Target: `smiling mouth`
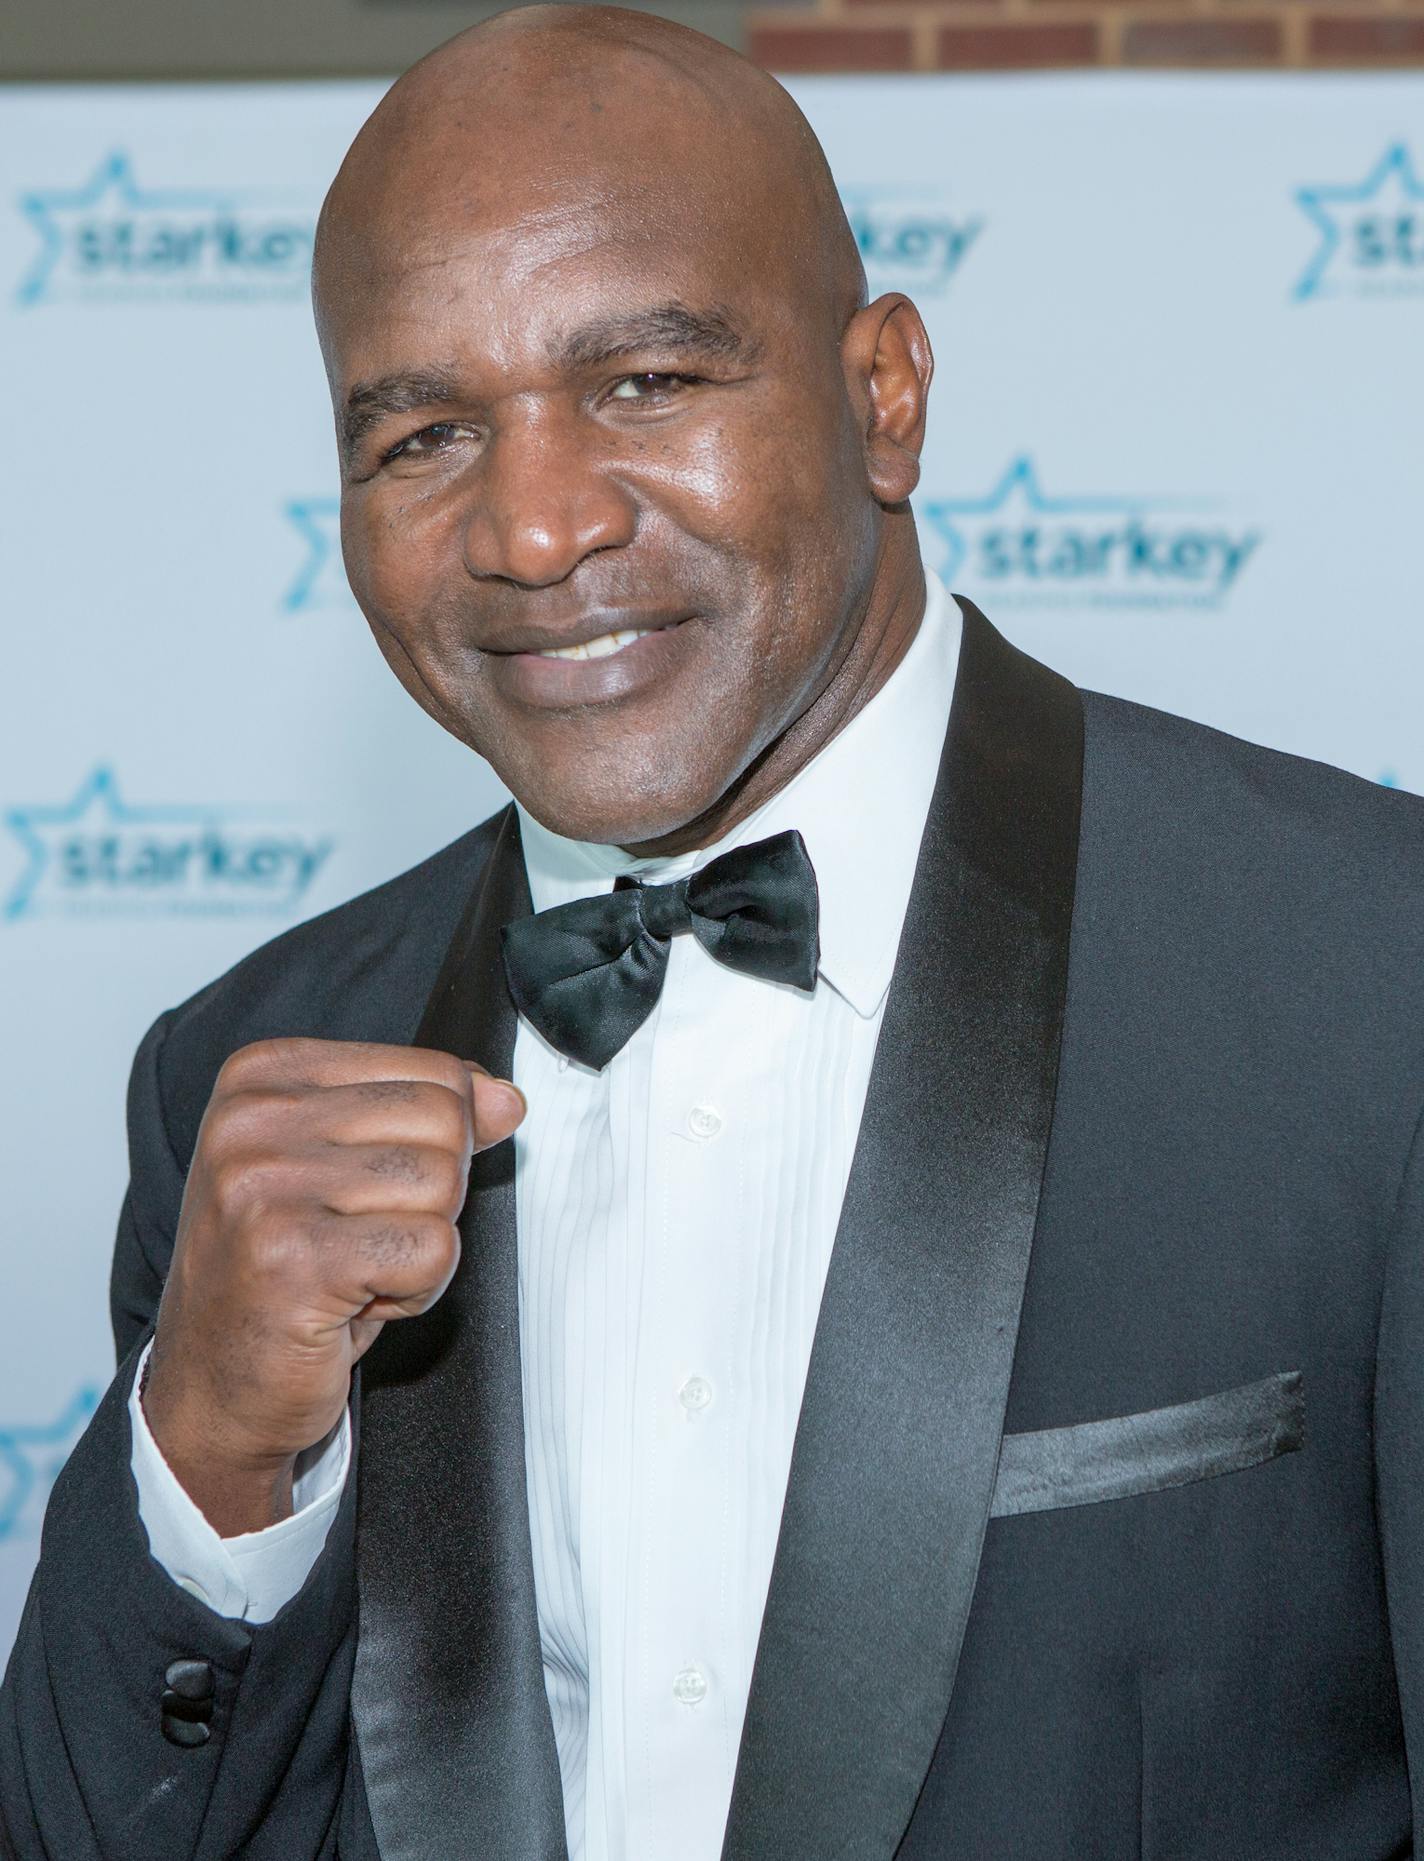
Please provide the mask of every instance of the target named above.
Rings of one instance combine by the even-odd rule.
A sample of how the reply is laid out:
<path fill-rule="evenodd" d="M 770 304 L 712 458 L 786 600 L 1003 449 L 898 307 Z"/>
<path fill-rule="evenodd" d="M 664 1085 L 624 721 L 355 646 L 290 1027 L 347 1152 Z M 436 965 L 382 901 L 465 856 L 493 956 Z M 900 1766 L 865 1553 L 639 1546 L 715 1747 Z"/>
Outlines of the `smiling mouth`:
<path fill-rule="evenodd" d="M 565 623 L 562 645 L 547 644 L 560 633 L 552 627 L 519 640 L 518 634 L 488 647 L 492 672 L 507 700 L 519 706 L 554 710 L 630 700 L 670 676 L 685 657 L 675 644 L 696 615 L 687 611 L 604 607 Z M 608 630 L 594 633 L 600 623 Z"/>
<path fill-rule="evenodd" d="M 539 650 L 536 657 L 582 661 L 604 658 L 616 654 L 650 633 L 663 629 L 625 629 L 605 634 L 588 641 L 565 647 Z"/>

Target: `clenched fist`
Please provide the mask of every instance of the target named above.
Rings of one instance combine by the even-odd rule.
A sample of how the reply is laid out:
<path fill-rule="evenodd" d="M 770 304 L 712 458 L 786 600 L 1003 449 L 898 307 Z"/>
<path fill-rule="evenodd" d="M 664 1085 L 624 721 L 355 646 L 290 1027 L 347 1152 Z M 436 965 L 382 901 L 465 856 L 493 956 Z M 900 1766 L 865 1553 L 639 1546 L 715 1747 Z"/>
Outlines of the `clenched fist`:
<path fill-rule="evenodd" d="M 183 1486 L 222 1536 L 260 1529 L 290 1514 L 294 1460 L 333 1429 L 347 1404 L 352 1368 L 388 1321 L 423 1312 L 441 1296 L 460 1255 L 457 1226 L 472 1154 L 509 1137 L 524 1115 L 517 1088 L 445 1053 L 383 1045 L 294 1039 L 260 1042 L 236 1052 L 223 1067 L 204 1115 L 183 1199 L 172 1265 L 162 1300 L 142 1406 L 157 1444 Z"/>

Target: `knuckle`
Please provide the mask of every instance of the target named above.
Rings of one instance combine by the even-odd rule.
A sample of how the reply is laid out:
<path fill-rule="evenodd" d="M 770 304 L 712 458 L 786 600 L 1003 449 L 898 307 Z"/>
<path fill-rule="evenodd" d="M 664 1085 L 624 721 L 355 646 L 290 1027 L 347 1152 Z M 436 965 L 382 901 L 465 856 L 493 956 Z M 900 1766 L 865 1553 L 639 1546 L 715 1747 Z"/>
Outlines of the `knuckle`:
<path fill-rule="evenodd" d="M 401 1079 L 378 1079 L 360 1082 L 355 1089 L 364 1101 L 377 1105 L 402 1104 L 418 1102 L 424 1090 L 420 1082 Z"/>
<path fill-rule="evenodd" d="M 368 1173 L 387 1181 L 401 1183 L 417 1183 L 423 1180 L 425 1167 L 418 1147 L 406 1144 L 392 1144 L 373 1148 L 365 1159 L 365 1167 Z"/>
<path fill-rule="evenodd" d="M 435 1050 L 426 1050 L 433 1082 L 464 1097 L 468 1089 L 468 1073 L 464 1063 L 451 1054 Z"/>
<path fill-rule="evenodd" d="M 279 1184 L 283 1162 L 264 1151 L 245 1144 L 231 1142 L 219 1148 L 218 1153 L 209 1159 L 209 1179 L 214 1200 L 221 1211 L 232 1214 L 270 1202 Z"/>
<path fill-rule="evenodd" d="M 218 1074 L 218 1085 L 225 1092 L 250 1088 L 279 1080 L 300 1080 L 310 1068 L 314 1051 L 330 1044 L 303 1037 L 279 1036 L 248 1043 L 228 1056 Z"/>
<path fill-rule="evenodd" d="M 363 1239 L 363 1250 L 370 1264 L 379 1271 L 418 1272 L 433 1279 L 446 1272 L 458 1238 L 451 1223 L 439 1217 L 413 1214 L 384 1218 L 369 1226 Z"/>
<path fill-rule="evenodd" d="M 465 1101 L 442 1088 L 431 1102 L 431 1120 L 432 1140 L 441 1147 L 452 1152 L 460 1152 L 471 1139 L 471 1120 Z"/>
<path fill-rule="evenodd" d="M 445 1149 L 431 1151 L 429 1178 L 432 1191 L 438 1198 L 441 1207 L 457 1210 L 464 1197 L 466 1174 L 463 1158 Z"/>
<path fill-rule="evenodd" d="M 435 1239 L 435 1247 L 441 1272 L 447 1275 L 453 1272 L 459 1258 L 461 1239 L 457 1225 L 453 1221 L 441 1223 Z"/>
<path fill-rule="evenodd" d="M 370 1230 L 365 1239 L 364 1251 L 371 1264 L 380 1272 L 409 1266 L 419 1250 L 420 1238 L 414 1224 L 391 1220 L 382 1222 Z"/>
<path fill-rule="evenodd" d="M 463 1193 L 465 1171 L 462 1153 L 434 1144 L 393 1144 L 374 1149 L 367 1156 L 365 1166 L 368 1172 L 386 1182 L 416 1189 L 443 1208 Z"/>
<path fill-rule="evenodd" d="M 422 1225 L 422 1250 L 432 1278 L 444 1278 L 452 1269 L 460 1245 L 458 1231 L 452 1221 L 433 1216 L 427 1218 Z"/>
<path fill-rule="evenodd" d="M 247 1224 L 244 1236 L 247 1263 L 262 1280 L 289 1279 L 309 1266 L 311 1255 L 311 1237 L 305 1225 L 292 1210 L 266 1210 Z"/>
<path fill-rule="evenodd" d="M 230 1054 L 218 1070 L 215 1092 L 227 1096 L 250 1087 L 269 1070 L 268 1042 L 257 1042 L 243 1046 Z"/>
<path fill-rule="evenodd" d="M 226 1093 L 220 1102 L 214 1106 L 206 1122 L 203 1139 L 209 1152 L 216 1154 L 233 1147 L 251 1145 L 258 1141 L 269 1124 L 290 1119 L 302 1105 L 302 1094 L 286 1089 L 258 1087 L 254 1084 L 245 1083 Z"/>

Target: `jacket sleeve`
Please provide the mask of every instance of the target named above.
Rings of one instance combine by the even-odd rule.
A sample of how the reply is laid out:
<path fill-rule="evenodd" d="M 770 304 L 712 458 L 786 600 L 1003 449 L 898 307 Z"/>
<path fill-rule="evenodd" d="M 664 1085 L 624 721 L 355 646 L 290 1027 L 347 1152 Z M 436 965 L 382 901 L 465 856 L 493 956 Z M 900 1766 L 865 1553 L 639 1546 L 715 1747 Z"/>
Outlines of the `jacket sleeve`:
<path fill-rule="evenodd" d="M 150 1555 L 133 1485 L 127 1401 L 143 1344 L 151 1333 L 181 1203 L 183 1170 L 169 1141 L 158 1083 L 158 1060 L 167 1027 L 161 1020 L 140 1047 L 129 1094 L 131 1185 L 120 1222 L 112 1280 L 112 1308 L 121 1369 L 50 1495 L 38 1565 L 0 1696 L 0 1852 L 10 1861 L 215 1861 L 240 1854 L 252 1861 L 322 1861 L 333 1855 L 348 1758 L 349 1691 L 355 1645 L 354 1558 L 355 1480 L 349 1481 L 325 1549 L 301 1590 L 271 1622 L 258 1626 L 220 1617 L 174 1582 Z"/>
<path fill-rule="evenodd" d="M 1412 1797 L 1416 1844 L 1424 1835 L 1424 1118 L 1421 1114 L 1397 1204 L 1382 1298 L 1375 1403 L 1375 1442 L 1378 1509 L 1391 1637 L 1396 1667 Z"/>

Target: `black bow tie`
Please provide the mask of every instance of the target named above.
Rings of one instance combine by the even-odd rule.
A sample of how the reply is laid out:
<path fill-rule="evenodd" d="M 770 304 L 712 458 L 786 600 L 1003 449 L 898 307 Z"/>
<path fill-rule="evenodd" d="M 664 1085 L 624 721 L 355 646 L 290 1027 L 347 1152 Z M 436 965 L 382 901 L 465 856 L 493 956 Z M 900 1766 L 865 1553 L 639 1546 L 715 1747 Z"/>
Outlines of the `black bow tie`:
<path fill-rule="evenodd" d="M 814 871 L 799 832 L 789 831 L 719 856 L 685 880 L 654 886 L 621 876 L 611 893 L 570 902 L 503 927 L 503 961 L 515 1006 L 555 1048 L 586 1065 L 600 1070 L 625 1044 L 654 1009 L 664 982 L 671 936 L 689 930 L 713 958 L 735 970 L 810 992 L 814 989 L 818 962 L 818 893 Z"/>

